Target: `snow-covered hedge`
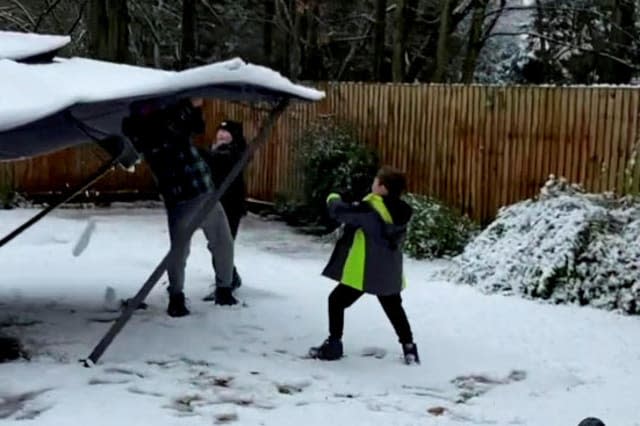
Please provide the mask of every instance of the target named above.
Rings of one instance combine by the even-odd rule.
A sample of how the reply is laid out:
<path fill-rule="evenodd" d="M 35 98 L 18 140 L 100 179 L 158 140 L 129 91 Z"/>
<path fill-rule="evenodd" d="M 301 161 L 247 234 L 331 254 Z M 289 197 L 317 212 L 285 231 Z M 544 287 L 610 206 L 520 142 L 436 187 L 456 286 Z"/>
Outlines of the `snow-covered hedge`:
<path fill-rule="evenodd" d="M 477 286 L 484 291 L 523 295 L 530 298 L 542 298 L 558 304 L 572 303 L 635 314 L 640 314 L 640 201 L 629 198 L 616 198 L 609 194 L 587 194 L 579 186 L 571 185 L 565 180 L 551 177 L 538 197 L 502 209 L 493 223 L 473 240 L 455 260 L 457 266 L 451 273 L 455 281 Z"/>
<path fill-rule="evenodd" d="M 416 259 L 433 258 L 456 255 L 462 252 L 465 246 L 474 235 L 477 227 L 472 221 L 456 212 L 435 199 L 410 193 L 405 196 L 405 200 L 410 204 L 413 210 L 413 216 L 408 227 L 404 250 L 408 255 Z"/>

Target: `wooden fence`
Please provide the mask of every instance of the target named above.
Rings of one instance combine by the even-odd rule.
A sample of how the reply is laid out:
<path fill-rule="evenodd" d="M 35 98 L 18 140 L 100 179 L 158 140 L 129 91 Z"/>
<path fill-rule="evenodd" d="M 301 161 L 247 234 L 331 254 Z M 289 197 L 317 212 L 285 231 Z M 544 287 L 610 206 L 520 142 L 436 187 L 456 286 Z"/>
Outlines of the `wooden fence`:
<path fill-rule="evenodd" d="M 256 155 L 248 171 L 250 197 L 270 202 L 278 192 L 293 192 L 300 187 L 301 178 L 293 169 L 293 148 L 296 140 L 314 119 L 330 116 L 350 120 L 357 128 L 362 141 L 377 150 L 383 162 L 396 166 L 408 172 L 411 191 L 434 196 L 482 221 L 492 218 L 500 207 L 535 195 L 551 173 L 583 184 L 590 191 L 640 191 L 640 167 L 634 164 L 635 148 L 639 135 L 640 91 L 627 87 L 524 87 L 389 84 L 332 83 L 315 85 L 327 91 L 327 100 L 312 104 L 296 104 L 285 114 L 272 134 L 269 144 Z M 98 167 L 98 148 L 83 147 L 4 166 L 3 175 L 20 191 L 28 193 L 56 190 L 77 182 Z M 253 136 L 264 113 L 242 105 L 213 101 L 206 104 L 207 138 L 212 138 L 217 124 L 226 117 L 244 122 L 246 135 Z M 97 186 L 100 191 L 130 191 L 153 192 L 153 182 L 147 169 L 143 167 L 134 174 L 118 172 Z"/>

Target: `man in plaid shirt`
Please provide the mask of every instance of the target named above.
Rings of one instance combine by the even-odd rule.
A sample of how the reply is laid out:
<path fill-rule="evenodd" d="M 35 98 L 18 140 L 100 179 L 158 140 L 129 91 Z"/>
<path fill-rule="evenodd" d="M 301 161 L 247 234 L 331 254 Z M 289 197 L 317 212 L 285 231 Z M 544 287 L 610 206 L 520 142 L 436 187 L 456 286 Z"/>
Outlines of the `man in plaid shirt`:
<path fill-rule="evenodd" d="M 192 144 L 191 137 L 204 131 L 204 124 L 200 107 L 201 101 L 182 101 L 168 107 L 155 107 L 149 103 L 134 107 L 131 116 L 124 119 L 123 130 L 134 146 L 144 157 L 150 167 L 167 210 L 169 231 L 172 249 L 175 254 L 167 268 L 169 279 L 169 301 L 168 314 L 173 317 L 180 317 L 190 314 L 185 305 L 184 286 L 186 261 L 190 250 L 191 235 L 187 228 L 194 216 L 204 205 L 215 189 L 209 167 Z M 208 246 L 216 276 L 216 303 L 222 305 L 232 305 L 237 303 L 231 292 L 234 260 L 233 241 L 226 216 L 221 206 L 218 202 L 212 211 L 208 214 L 201 227 L 208 241 Z"/>

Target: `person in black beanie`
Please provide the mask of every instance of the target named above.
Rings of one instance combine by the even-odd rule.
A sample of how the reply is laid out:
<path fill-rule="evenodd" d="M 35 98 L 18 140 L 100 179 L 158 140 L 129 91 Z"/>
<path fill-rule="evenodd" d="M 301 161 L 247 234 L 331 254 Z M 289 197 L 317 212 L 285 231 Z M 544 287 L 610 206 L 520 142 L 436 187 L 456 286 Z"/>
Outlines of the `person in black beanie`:
<path fill-rule="evenodd" d="M 201 154 L 211 169 L 215 186 L 219 187 L 235 165 L 241 158 L 247 148 L 247 144 L 243 132 L 242 123 L 225 119 L 218 127 L 216 134 L 216 141 L 207 149 L 201 149 Z M 241 219 L 247 214 L 246 197 L 246 186 L 243 172 L 241 172 L 232 182 L 220 200 L 227 218 L 233 239 L 236 239 Z M 241 286 L 241 279 L 234 265 L 232 286 L 233 290 Z M 213 293 L 204 298 L 205 302 L 215 300 Z"/>

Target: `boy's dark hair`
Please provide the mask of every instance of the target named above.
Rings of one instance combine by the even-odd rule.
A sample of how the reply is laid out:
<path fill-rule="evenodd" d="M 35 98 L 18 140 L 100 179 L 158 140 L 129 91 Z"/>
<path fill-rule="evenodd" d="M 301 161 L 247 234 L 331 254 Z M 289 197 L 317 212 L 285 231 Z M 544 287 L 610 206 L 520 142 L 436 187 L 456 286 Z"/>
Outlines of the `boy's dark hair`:
<path fill-rule="evenodd" d="M 376 176 L 378 179 L 380 184 L 386 187 L 390 197 L 399 198 L 406 189 L 407 185 L 406 175 L 402 171 L 390 166 L 383 166 L 378 172 Z"/>

